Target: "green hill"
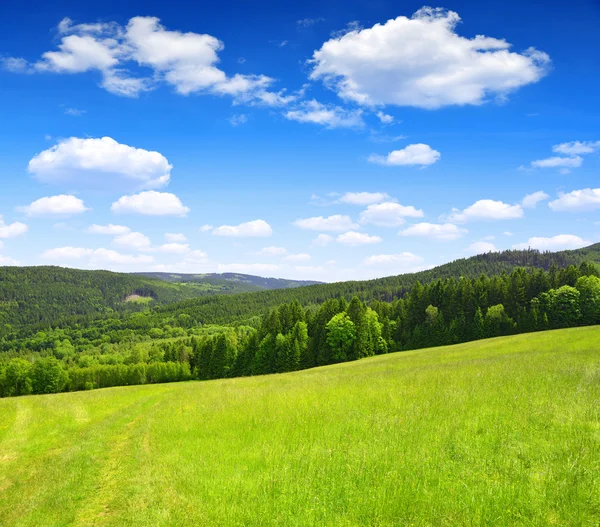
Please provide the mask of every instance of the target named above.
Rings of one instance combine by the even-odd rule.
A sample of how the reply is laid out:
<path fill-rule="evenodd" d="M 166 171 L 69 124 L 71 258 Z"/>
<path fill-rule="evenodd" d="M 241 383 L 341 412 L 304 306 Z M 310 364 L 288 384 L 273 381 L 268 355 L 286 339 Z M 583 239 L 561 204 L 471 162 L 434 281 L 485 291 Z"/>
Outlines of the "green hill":
<path fill-rule="evenodd" d="M 600 327 L 587 327 L 499 338 L 440 348 L 392 354 L 295 373 L 225 380 L 150 385 L 41 396 L 0 399 L 0 526 L 160 526 L 183 525 L 223 526 L 456 525 L 597 525 L 600 521 Z"/>
<path fill-rule="evenodd" d="M 216 296 L 195 299 L 159 308 L 159 312 L 166 316 L 182 313 L 186 313 L 202 323 L 229 323 L 246 319 L 258 314 L 262 314 L 271 308 L 296 300 L 303 305 L 321 304 L 328 299 L 344 297 L 349 299 L 355 296 L 364 301 L 371 301 L 375 300 L 389 302 L 406 294 L 416 282 L 429 283 L 440 279 L 455 278 L 476 278 L 483 274 L 493 276 L 522 267 L 530 267 L 547 270 L 553 267 L 562 268 L 587 262 L 600 265 L 600 243 L 582 249 L 557 252 L 540 252 L 536 250 L 508 251 L 482 254 L 458 260 L 421 272 L 404 274 L 371 280 L 353 281 L 314 285 L 292 290 L 275 290 L 236 295 L 229 297 Z"/>
<path fill-rule="evenodd" d="M 263 278 L 236 274 L 210 275 L 192 275 L 153 273 L 127 274 L 104 271 L 88 271 L 55 267 L 0 267 L 0 335 L 4 325 L 34 330 L 57 326 L 87 325 L 94 319 L 118 316 L 125 313 L 147 310 L 149 303 L 163 318 L 185 313 L 202 323 L 228 324 L 262 314 L 268 309 L 296 299 L 303 305 L 320 304 L 331 298 L 358 296 L 363 301 L 379 300 L 390 301 L 403 295 L 418 281 L 428 283 L 444 278 L 477 277 L 483 273 L 491 276 L 520 267 L 532 267 L 548 269 L 553 265 L 562 268 L 585 261 L 600 263 L 600 243 L 583 249 L 553 253 L 542 253 L 532 250 L 489 253 L 455 261 L 425 271 L 372 280 L 309 285 L 313 282 Z M 134 294 L 150 302 L 124 302 Z"/>
<path fill-rule="evenodd" d="M 7 324 L 18 327 L 30 326 L 43 328 L 49 326 L 82 323 L 107 315 L 143 310 L 146 304 L 162 305 L 202 296 L 237 293 L 275 288 L 287 288 L 316 283 L 277 279 L 267 279 L 246 275 L 227 274 L 223 275 L 169 275 L 162 273 L 125 274 L 99 270 L 89 271 L 50 266 L 30 267 L 0 267 L 0 326 Z"/>

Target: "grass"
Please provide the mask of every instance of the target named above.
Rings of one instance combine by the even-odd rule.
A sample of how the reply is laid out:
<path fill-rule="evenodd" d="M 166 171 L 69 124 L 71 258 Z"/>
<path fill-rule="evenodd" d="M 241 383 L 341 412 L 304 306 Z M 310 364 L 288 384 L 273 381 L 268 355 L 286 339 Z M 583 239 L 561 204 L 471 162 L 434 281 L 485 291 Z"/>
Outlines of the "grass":
<path fill-rule="evenodd" d="M 252 378 L 144 386 L 0 400 L 0 526 L 322 526 L 387 526 L 538 525 L 597 526 L 600 520 L 600 326 L 501 338 L 442 348 L 401 353 L 296 373 Z"/>

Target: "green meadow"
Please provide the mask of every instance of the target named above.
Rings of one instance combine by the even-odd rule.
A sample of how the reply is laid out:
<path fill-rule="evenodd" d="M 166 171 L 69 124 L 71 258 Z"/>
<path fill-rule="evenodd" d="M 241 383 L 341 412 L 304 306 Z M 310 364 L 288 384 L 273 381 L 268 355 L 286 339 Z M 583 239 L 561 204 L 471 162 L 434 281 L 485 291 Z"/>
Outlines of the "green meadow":
<path fill-rule="evenodd" d="M 519 335 L 438 348 L 384 355 L 347 363 L 286 374 L 224 380 L 136 386 L 42 396 L 0 399 L 0 524 L 4 526 L 401 526 L 524 525 L 598 526 L 600 519 L 600 326 Z"/>

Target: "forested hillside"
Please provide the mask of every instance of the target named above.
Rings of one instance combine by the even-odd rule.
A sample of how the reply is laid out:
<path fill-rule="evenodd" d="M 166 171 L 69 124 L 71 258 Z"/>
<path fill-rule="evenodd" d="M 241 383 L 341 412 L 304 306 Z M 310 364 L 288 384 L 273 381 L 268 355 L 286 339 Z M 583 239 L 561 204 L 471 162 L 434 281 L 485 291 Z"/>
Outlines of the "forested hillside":
<path fill-rule="evenodd" d="M 84 327 L 70 326 L 29 334 L 5 329 L 0 344 L 0 395 L 12 395 L 183 380 L 191 378 L 208 379 L 283 372 L 354 360 L 387 352 L 458 343 L 490 337 L 600 323 L 600 279 L 597 265 L 584 262 L 578 266 L 539 268 L 517 268 L 509 274 L 503 271 L 500 275 L 438 279 L 424 284 L 418 281 L 402 296 L 387 302 L 372 298 L 367 303 L 355 295 L 349 300 L 342 296 L 304 306 L 296 298 L 264 312 L 258 303 L 243 324 L 207 325 L 193 311 L 161 309 L 95 321 Z M 234 306 L 261 293 L 224 297 Z"/>
<path fill-rule="evenodd" d="M 140 303 L 140 300 L 151 300 L 151 304 L 159 306 L 197 297 L 292 287 L 316 283 L 279 279 L 271 279 L 245 275 L 230 274 L 218 275 L 171 275 L 164 273 L 146 273 L 126 274 L 99 270 L 89 271 L 50 266 L 32 267 L 0 267 L 0 335 L 4 334 L 1 326 L 35 329 L 60 325 L 87 324 L 94 319 L 109 316 L 115 316 L 147 309 L 147 303 Z M 127 302 L 128 296 L 137 301 Z"/>
<path fill-rule="evenodd" d="M 150 272 L 134 273 L 135 274 L 149 278 L 163 280 L 168 282 L 193 284 L 196 286 L 206 285 L 208 290 L 212 290 L 222 293 L 239 293 L 265 290 L 294 288 L 309 285 L 314 285 L 320 283 L 315 281 L 292 280 L 276 278 L 267 278 L 258 276 L 236 273 L 218 273 L 198 274 L 176 273 Z"/>
<path fill-rule="evenodd" d="M 143 277 L 106 271 L 88 271 L 49 266 L 37 267 L 0 267 L 0 326 L 8 324 L 15 327 L 32 326 L 42 326 L 46 327 L 73 322 L 83 323 L 106 314 L 140 310 L 141 306 L 124 301 L 130 294 L 151 298 L 158 303 L 176 302 L 194 296 L 193 291 L 182 287 Z"/>
<path fill-rule="evenodd" d="M 553 266 L 558 269 L 573 265 L 579 266 L 582 262 L 600 263 L 600 243 L 582 249 L 552 253 L 534 250 L 518 251 L 514 250 L 495 253 L 488 253 L 454 261 L 425 271 L 400 275 L 365 281 L 351 281 L 310 286 L 292 290 L 277 290 L 224 297 L 199 298 L 158 308 L 159 312 L 166 316 L 184 313 L 203 324 L 224 324 L 244 320 L 255 315 L 260 315 L 270 308 L 296 300 L 303 306 L 323 303 L 326 299 L 357 296 L 362 301 L 379 300 L 389 302 L 404 295 L 418 281 L 424 284 L 440 279 L 453 278 L 474 278 L 483 275 L 492 276 L 511 271 L 519 267 L 549 270 Z"/>

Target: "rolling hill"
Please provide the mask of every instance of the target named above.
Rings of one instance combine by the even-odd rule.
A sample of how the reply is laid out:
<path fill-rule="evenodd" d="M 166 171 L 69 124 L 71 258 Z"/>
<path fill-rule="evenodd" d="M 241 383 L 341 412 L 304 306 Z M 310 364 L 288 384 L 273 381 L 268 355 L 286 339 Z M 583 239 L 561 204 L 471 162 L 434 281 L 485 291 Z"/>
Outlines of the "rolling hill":
<path fill-rule="evenodd" d="M 139 300 L 150 300 L 153 305 L 163 305 L 197 297 L 221 294 L 229 294 L 273 288 L 289 288 L 304 285 L 304 282 L 279 279 L 267 279 L 246 275 L 205 275 L 190 279 L 185 275 L 169 275 L 162 273 L 125 274 L 99 270 L 90 271 L 50 266 L 30 267 L 0 267 L 0 325 L 45 327 L 68 323 L 83 323 L 108 314 L 123 313 L 147 309 L 147 303 Z"/>
<path fill-rule="evenodd" d="M 190 313 L 198 320 L 208 323 L 227 323 L 242 320 L 284 303 L 297 299 L 302 305 L 319 304 L 330 298 L 358 296 L 363 301 L 378 300 L 389 301 L 406 293 L 416 282 L 427 283 L 441 278 L 476 277 L 483 273 L 491 276 L 520 267 L 532 267 L 548 269 L 553 265 L 562 268 L 584 262 L 600 263 L 600 243 L 582 249 L 552 253 L 532 250 L 489 253 L 458 260 L 422 272 L 398 275 L 374 280 L 344 282 L 329 284 L 267 278 L 235 274 L 211 275 L 194 275 L 155 273 L 127 274 L 104 271 L 88 271 L 55 267 L 0 267 L 0 325 L 8 324 L 14 327 L 42 328 L 60 325 L 84 324 L 93 319 L 148 309 L 147 303 L 123 302 L 131 295 L 154 299 L 150 303 L 164 315 Z"/>
<path fill-rule="evenodd" d="M 454 261 L 428 270 L 371 280 L 353 281 L 313 285 L 291 290 L 274 290 L 240 294 L 227 297 L 217 296 L 193 299 L 157 308 L 163 314 L 187 313 L 197 320 L 207 323 L 225 323 L 244 320 L 256 314 L 261 314 L 278 305 L 296 300 L 305 306 L 322 303 L 328 299 L 344 297 L 349 299 L 356 295 L 360 300 L 368 302 L 374 300 L 391 301 L 404 295 L 418 281 L 423 284 L 446 278 L 476 278 L 483 274 L 492 276 L 511 271 L 520 267 L 529 267 L 550 270 L 553 266 L 564 269 L 571 265 L 577 266 L 585 262 L 595 265 L 600 264 L 600 243 L 580 249 L 557 252 L 540 252 L 536 250 L 513 250 L 494 253 L 487 253 Z"/>
<path fill-rule="evenodd" d="M 41 525 L 95 526 L 242 525 L 246 526 L 431 525 L 597 525 L 600 520 L 600 413 L 600 326 L 504 337 L 439 348 L 391 354 L 299 372 L 238 379 L 148 385 L 0 400 L 0 525 L 34 527 Z"/>

